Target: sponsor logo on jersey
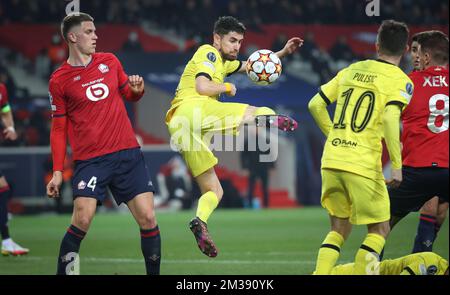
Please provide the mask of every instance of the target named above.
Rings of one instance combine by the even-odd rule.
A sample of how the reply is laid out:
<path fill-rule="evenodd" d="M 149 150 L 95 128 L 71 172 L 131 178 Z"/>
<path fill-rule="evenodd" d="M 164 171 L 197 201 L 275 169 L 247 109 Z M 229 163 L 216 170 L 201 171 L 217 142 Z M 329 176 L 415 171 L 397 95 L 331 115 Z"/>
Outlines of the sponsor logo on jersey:
<path fill-rule="evenodd" d="M 332 145 L 338 147 L 336 146 L 351 147 L 357 147 L 357 142 L 352 141 L 344 139 L 336 138 L 331 141 Z"/>
<path fill-rule="evenodd" d="M 89 83 L 82 84 L 82 86 L 83 88 L 95 84 L 102 82 L 104 79 L 105 78 L 101 78 L 97 79 L 93 81 L 87 82 Z"/>
<path fill-rule="evenodd" d="M 97 101 L 102 100 L 108 97 L 109 93 L 109 89 L 106 84 L 101 83 L 97 83 L 88 87 L 86 90 L 86 96 L 87 96 L 89 100 L 96 102 Z"/>
<path fill-rule="evenodd" d="M 79 75 L 75 77 L 74 77 L 73 81 L 75 82 L 80 80 L 81 78 L 81 76 Z"/>
<path fill-rule="evenodd" d="M 77 186 L 79 190 L 81 190 L 85 189 L 87 184 L 82 179 L 78 184 Z"/>
<path fill-rule="evenodd" d="M 108 72 L 109 72 L 109 68 L 108 66 L 104 64 L 100 64 L 98 67 L 99 71 L 104 74 Z"/>

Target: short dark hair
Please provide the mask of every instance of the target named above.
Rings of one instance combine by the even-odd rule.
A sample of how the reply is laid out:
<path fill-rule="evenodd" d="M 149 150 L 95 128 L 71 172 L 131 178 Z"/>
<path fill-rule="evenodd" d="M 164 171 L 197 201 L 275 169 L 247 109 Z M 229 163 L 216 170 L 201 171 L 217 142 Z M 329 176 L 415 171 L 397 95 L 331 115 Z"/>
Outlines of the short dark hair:
<path fill-rule="evenodd" d="M 222 36 L 227 34 L 230 32 L 236 32 L 240 34 L 245 34 L 246 29 L 244 25 L 235 18 L 231 16 L 223 16 L 218 18 L 214 25 L 214 33 L 219 35 Z"/>
<path fill-rule="evenodd" d="M 421 51 L 429 53 L 432 59 L 436 62 L 441 64 L 448 63 L 449 59 L 449 40 L 448 36 L 441 31 L 435 30 L 427 31 L 418 41 L 421 47 Z"/>
<path fill-rule="evenodd" d="M 67 42 L 67 37 L 68 33 L 72 28 L 81 24 L 82 22 L 87 21 L 94 21 L 94 18 L 88 14 L 79 12 L 80 13 L 72 13 L 68 15 L 62 20 L 61 25 L 61 33 L 65 41 L 66 40 Z"/>
<path fill-rule="evenodd" d="M 423 36 L 427 34 L 427 31 L 422 31 L 424 32 L 419 32 L 413 35 L 411 41 L 412 42 L 416 42 L 420 43 L 419 41 Z"/>
<path fill-rule="evenodd" d="M 393 20 L 384 20 L 378 30 L 377 40 L 379 47 L 380 53 L 390 56 L 401 56 L 404 52 L 407 45 L 408 40 L 409 36 L 409 30 L 406 24 L 402 22 L 398 22 Z"/>

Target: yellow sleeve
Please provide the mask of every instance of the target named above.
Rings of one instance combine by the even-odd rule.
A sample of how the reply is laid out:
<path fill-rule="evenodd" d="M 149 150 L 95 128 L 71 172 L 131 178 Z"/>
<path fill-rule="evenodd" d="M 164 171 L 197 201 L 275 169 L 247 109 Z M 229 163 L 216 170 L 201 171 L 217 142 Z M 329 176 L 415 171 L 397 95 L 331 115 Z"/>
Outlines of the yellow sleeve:
<path fill-rule="evenodd" d="M 324 134 L 326 135 L 327 137 L 329 133 L 332 125 L 332 122 L 328 113 L 327 108 L 327 103 L 328 103 L 324 97 L 320 94 L 316 94 L 310 101 L 308 105 L 308 108 L 316 123 Z"/>
<path fill-rule="evenodd" d="M 201 75 L 205 76 L 211 80 L 215 73 L 218 67 L 219 57 L 218 58 L 217 53 L 210 49 L 206 48 L 204 49 L 200 49 L 194 56 L 193 60 L 196 66 L 196 70 L 195 75 L 196 78 Z"/>
<path fill-rule="evenodd" d="M 338 97 L 339 93 L 339 83 L 343 76 L 346 70 L 347 69 L 343 69 L 331 80 L 327 83 L 321 86 L 320 89 L 319 93 L 322 97 L 327 103 L 328 105 L 336 101 Z"/>
<path fill-rule="evenodd" d="M 402 167 L 401 149 L 400 142 L 400 120 L 401 108 L 395 105 L 387 105 L 384 111 L 383 118 L 384 136 L 387 148 L 389 152 L 390 159 L 392 163 L 392 169 L 401 169 Z"/>
<path fill-rule="evenodd" d="M 412 263 L 411 263 L 404 267 L 404 268 L 400 274 L 401 275 L 428 275 L 427 268 L 425 264 L 420 262 L 421 261 L 417 261 Z"/>
<path fill-rule="evenodd" d="M 229 76 L 230 76 L 235 73 L 238 72 L 242 65 L 242 61 L 236 60 L 234 61 L 226 61 L 225 64 L 226 75 Z"/>
<path fill-rule="evenodd" d="M 407 77 L 404 79 L 394 81 L 393 88 L 390 95 L 387 98 L 386 105 L 396 105 L 400 106 L 401 110 L 403 111 L 404 109 L 409 103 L 412 97 L 414 89 L 414 85 L 411 80 Z"/>

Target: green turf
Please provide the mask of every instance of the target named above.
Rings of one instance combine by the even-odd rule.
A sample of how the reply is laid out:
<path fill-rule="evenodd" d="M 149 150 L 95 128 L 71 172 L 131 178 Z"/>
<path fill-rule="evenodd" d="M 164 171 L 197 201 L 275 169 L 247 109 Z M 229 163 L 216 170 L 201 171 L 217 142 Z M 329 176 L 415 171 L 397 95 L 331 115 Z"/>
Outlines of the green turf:
<path fill-rule="evenodd" d="M 301 208 L 303 209 L 249 211 L 243 210 L 217 210 L 210 219 L 209 227 L 219 249 L 219 256 L 214 259 L 204 256 L 198 249 L 187 225 L 194 212 L 190 211 L 174 213 L 158 213 L 158 221 L 161 229 L 163 258 L 161 268 L 161 274 L 309 274 L 313 270 L 318 248 L 329 229 L 327 213 L 323 208 Z M 129 214 L 98 214 L 94 220 L 91 229 L 83 242 L 80 253 L 82 274 L 145 274 L 140 245 L 139 229 Z M 16 241 L 31 249 L 31 253 L 24 257 L 0 257 L 0 274 L 54 274 L 60 242 L 70 221 L 69 215 L 61 216 L 16 216 L 10 223 L 11 232 Z M 411 214 L 393 230 L 387 242 L 385 258 L 396 258 L 410 253 L 418 221 L 417 214 Z M 354 227 L 353 233 L 341 252 L 340 262 L 347 262 L 351 261 L 365 234 L 365 227 Z M 448 223 L 446 221 L 434 246 L 435 252 L 448 259 L 449 243 L 448 236 Z"/>

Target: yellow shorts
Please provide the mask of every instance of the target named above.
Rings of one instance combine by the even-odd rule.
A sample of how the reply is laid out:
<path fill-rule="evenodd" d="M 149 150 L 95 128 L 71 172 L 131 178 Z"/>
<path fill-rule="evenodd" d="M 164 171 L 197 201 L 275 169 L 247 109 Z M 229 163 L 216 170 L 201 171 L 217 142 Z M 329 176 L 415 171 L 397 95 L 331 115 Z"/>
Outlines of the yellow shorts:
<path fill-rule="evenodd" d="M 178 106 L 174 109 L 169 110 L 166 120 L 171 138 L 172 143 L 177 146 L 194 177 L 198 176 L 217 164 L 218 160 L 211 151 L 209 147 L 213 133 L 231 134 L 238 135 L 238 128 L 241 123 L 248 104 L 234 103 L 225 103 L 212 99 L 207 99 L 183 103 Z"/>
<path fill-rule="evenodd" d="M 322 205 L 328 212 L 332 216 L 340 218 L 349 218 L 350 222 L 355 225 L 379 223 L 390 220 L 390 204 L 388 192 L 385 183 L 383 179 L 372 179 L 353 173 L 341 170 L 327 169 L 322 169 L 322 194 L 321 201 Z"/>

